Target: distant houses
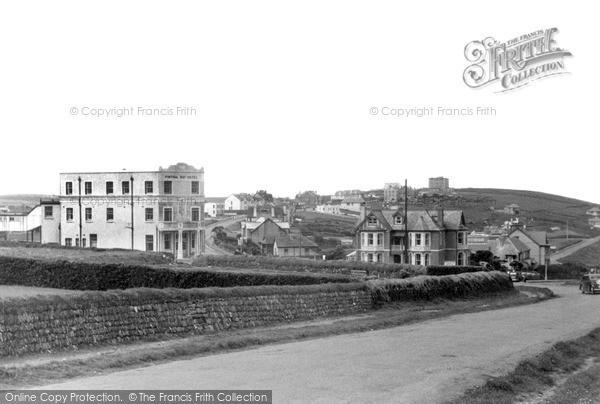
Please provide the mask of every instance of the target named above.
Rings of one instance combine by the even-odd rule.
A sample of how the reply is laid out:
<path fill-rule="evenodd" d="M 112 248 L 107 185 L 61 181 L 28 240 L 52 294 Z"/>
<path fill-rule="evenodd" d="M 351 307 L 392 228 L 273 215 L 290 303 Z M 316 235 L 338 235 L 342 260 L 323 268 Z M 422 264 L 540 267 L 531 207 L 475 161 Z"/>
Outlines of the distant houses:
<path fill-rule="evenodd" d="M 596 228 L 600 228 L 600 217 L 595 216 L 595 217 L 588 219 L 588 224 L 592 227 Z"/>
<path fill-rule="evenodd" d="M 514 203 L 513 203 L 506 206 L 503 211 L 506 214 L 515 215 L 519 215 L 520 213 L 520 206 Z"/>
<path fill-rule="evenodd" d="M 462 211 L 440 209 L 431 210 L 412 210 L 407 212 L 407 222 L 405 222 L 405 213 L 401 210 L 373 210 L 369 212 L 364 212 L 364 217 L 355 229 L 356 237 L 356 242 L 358 246 L 356 259 L 360 261 L 391 263 L 407 263 L 415 265 L 468 265 L 469 251 L 467 240 L 467 228 Z M 405 250 L 405 242 L 408 242 L 408 250 Z M 408 240 L 404 239 L 408 231 Z"/>
<path fill-rule="evenodd" d="M 529 258 L 526 262 L 534 266 L 546 264 L 550 246 L 548 239 L 547 232 L 543 231 L 538 231 L 526 230 L 520 227 L 518 227 L 508 234 L 509 238 L 518 240 L 527 246 L 529 250 Z"/>
<path fill-rule="evenodd" d="M 244 213 L 247 211 L 248 207 L 252 206 L 253 200 L 253 195 L 246 193 L 239 193 L 235 194 L 232 194 L 224 200 L 224 208 L 225 212 L 235 212 Z"/>
<path fill-rule="evenodd" d="M 361 207 L 365 204 L 365 201 L 362 196 L 347 196 L 342 200 L 341 204 L 340 209 L 342 209 L 359 213 L 361 211 Z"/>
<path fill-rule="evenodd" d="M 596 206 L 587 211 L 586 214 L 589 215 L 596 216 L 600 216 L 600 207 Z"/>

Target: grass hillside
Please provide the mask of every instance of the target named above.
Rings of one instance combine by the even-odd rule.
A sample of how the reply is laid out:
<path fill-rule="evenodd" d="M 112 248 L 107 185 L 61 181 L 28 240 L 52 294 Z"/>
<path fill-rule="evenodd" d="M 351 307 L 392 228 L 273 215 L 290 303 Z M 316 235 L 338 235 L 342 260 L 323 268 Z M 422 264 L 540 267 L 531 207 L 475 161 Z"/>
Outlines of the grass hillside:
<path fill-rule="evenodd" d="M 38 205 L 41 198 L 46 199 L 56 197 L 55 195 L 33 194 L 15 194 L 11 195 L 0 195 L 0 206 L 20 206 L 25 205 L 31 207 Z"/>
<path fill-rule="evenodd" d="M 519 205 L 521 209 L 519 217 L 530 226 L 537 230 L 545 230 L 550 231 L 550 227 L 561 227 L 563 234 L 568 220 L 570 232 L 576 232 L 584 236 L 600 236 L 600 230 L 590 228 L 587 222 L 590 217 L 585 212 L 595 205 L 593 203 L 571 198 L 539 192 L 519 190 L 472 188 L 456 189 L 459 195 L 470 197 L 487 197 L 495 199 L 495 211 L 490 210 L 488 206 L 468 206 L 462 208 L 469 226 L 476 229 L 480 229 L 486 224 L 500 224 L 514 216 L 502 213 L 503 208 L 512 203 Z"/>

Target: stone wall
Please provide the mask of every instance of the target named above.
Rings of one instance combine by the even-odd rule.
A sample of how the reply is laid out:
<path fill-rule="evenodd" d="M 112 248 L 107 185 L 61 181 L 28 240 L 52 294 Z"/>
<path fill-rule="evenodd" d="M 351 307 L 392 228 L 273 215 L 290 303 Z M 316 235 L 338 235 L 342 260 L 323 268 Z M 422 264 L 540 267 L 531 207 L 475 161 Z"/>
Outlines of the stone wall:
<path fill-rule="evenodd" d="M 225 330 L 248 328 L 323 317 L 363 312 L 373 308 L 371 295 L 361 284 L 343 285 L 323 285 L 292 287 L 288 286 L 280 287 L 270 286 L 239 288 L 176 290 L 172 289 L 160 290 L 143 289 L 122 291 L 89 292 L 76 296 L 56 296 L 0 301 L 0 356 L 10 356 L 101 344 L 112 344 L 140 340 L 153 340 L 167 337 L 195 335 Z"/>

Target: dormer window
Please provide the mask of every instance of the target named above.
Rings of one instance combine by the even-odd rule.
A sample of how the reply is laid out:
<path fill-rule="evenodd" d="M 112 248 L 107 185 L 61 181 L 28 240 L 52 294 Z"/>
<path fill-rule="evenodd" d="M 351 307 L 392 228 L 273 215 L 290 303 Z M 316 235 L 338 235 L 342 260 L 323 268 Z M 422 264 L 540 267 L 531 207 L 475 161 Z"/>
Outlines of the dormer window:
<path fill-rule="evenodd" d="M 399 225 L 403 224 L 403 220 L 402 216 L 395 216 L 394 221 L 395 224 Z"/>
<path fill-rule="evenodd" d="M 378 221 L 377 218 L 373 217 L 369 217 L 367 220 L 367 226 L 372 227 L 376 227 L 378 225 Z"/>

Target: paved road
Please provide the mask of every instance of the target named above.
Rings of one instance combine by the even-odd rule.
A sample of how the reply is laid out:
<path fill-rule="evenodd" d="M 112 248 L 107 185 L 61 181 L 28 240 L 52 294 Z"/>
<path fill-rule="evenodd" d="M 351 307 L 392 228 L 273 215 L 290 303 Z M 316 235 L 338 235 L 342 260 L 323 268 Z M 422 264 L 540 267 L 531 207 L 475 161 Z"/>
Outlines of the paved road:
<path fill-rule="evenodd" d="M 225 219 L 215 223 L 209 225 L 205 227 L 205 232 L 206 236 L 205 243 L 205 254 L 210 255 L 233 255 L 232 253 L 215 245 L 212 235 L 212 230 L 217 227 L 221 226 L 225 227 L 238 222 L 245 220 L 246 216 L 242 215 L 227 219 Z"/>
<path fill-rule="evenodd" d="M 484 382 L 489 376 L 502 374 L 512 369 L 521 360 L 541 352 L 557 341 L 578 337 L 599 326 L 600 296 L 580 295 L 577 286 L 551 286 L 562 297 L 537 304 L 486 312 L 453 316 L 448 318 L 382 330 L 271 346 L 250 350 L 198 358 L 94 377 L 43 387 L 57 389 L 273 389 L 274 403 L 360 403 L 367 402 L 390 403 L 437 403 L 459 394 L 467 388 Z"/>
<path fill-rule="evenodd" d="M 600 241 L 600 236 L 593 238 L 589 239 L 585 239 L 578 243 L 567 247 L 564 249 L 553 254 L 549 256 L 551 264 L 555 264 L 559 263 L 558 260 L 566 257 L 570 255 L 583 248 Z"/>

